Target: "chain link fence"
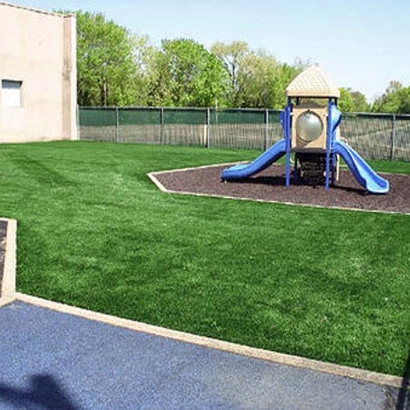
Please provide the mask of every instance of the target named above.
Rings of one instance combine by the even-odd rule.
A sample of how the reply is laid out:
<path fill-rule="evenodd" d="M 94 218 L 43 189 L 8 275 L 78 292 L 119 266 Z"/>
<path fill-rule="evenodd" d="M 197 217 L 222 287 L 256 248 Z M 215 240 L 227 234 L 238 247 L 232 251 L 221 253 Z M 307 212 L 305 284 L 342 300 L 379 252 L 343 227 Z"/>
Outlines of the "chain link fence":
<path fill-rule="evenodd" d="M 283 134 L 280 122 L 280 110 L 246 109 L 182 108 L 89 108 L 85 107 L 79 109 L 80 140 L 126 143 L 167 144 L 224 148 L 265 150 L 279 140 Z M 410 115 L 355 113 L 345 113 L 340 128 L 342 138 L 366 159 L 410 161 Z"/>

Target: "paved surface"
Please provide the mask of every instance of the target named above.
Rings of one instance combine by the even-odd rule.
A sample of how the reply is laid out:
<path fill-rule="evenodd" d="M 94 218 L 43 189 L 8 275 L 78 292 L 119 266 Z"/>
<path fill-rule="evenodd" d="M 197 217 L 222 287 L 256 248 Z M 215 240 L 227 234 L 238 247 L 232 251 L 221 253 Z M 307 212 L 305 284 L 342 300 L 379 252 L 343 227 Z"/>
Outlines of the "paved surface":
<path fill-rule="evenodd" d="M 402 390 L 251 358 L 122 328 L 29 304 L 17 301 L 0 308 L 0 409 L 144 409 L 373 409 L 388 409 L 403 410 L 409 408 L 409 398 L 404 398 Z"/>

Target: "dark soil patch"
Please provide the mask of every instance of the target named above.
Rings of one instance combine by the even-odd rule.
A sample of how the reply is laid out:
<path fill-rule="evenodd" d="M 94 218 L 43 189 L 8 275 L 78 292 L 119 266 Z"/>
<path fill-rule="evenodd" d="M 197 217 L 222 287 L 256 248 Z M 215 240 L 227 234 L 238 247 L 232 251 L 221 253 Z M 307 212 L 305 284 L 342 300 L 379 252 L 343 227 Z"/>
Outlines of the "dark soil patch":
<path fill-rule="evenodd" d="M 360 186 L 349 171 L 342 170 L 338 181 L 326 191 L 324 186 L 309 186 L 300 181 L 296 185 L 293 180 L 290 187 L 285 187 L 285 168 L 281 165 L 273 165 L 264 171 L 244 180 L 221 182 L 221 171 L 228 166 L 214 166 L 160 173 L 154 173 L 155 178 L 169 191 L 247 199 L 319 206 L 402 213 L 410 213 L 410 176 L 393 174 L 386 174 L 382 176 L 389 181 L 390 189 L 388 194 L 381 195 L 369 194 Z"/>

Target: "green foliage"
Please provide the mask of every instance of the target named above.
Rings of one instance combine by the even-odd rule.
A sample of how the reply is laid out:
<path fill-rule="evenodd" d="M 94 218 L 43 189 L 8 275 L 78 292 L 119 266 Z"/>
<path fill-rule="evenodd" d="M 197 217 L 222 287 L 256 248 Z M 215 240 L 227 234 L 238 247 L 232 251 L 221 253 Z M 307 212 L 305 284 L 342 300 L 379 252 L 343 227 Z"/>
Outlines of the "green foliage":
<path fill-rule="evenodd" d="M 215 105 L 217 101 L 221 102 L 224 98 L 226 83 L 228 79 L 221 62 L 201 45 L 191 39 L 178 39 L 174 40 L 163 40 L 162 48 L 156 55 L 155 67 L 152 73 L 149 100 L 151 106 L 161 101 L 163 105 L 180 106 L 193 106 L 202 107 Z"/>
<path fill-rule="evenodd" d="M 211 52 L 221 60 L 230 79 L 230 85 L 228 89 L 227 98 L 230 107 L 242 107 L 242 102 L 241 97 L 243 82 L 246 77 L 246 72 L 241 72 L 245 69 L 242 65 L 243 61 L 249 53 L 249 45 L 245 42 L 239 41 L 235 41 L 230 44 L 225 44 L 220 42 L 216 43 L 211 46 Z"/>
<path fill-rule="evenodd" d="M 277 62 L 274 56 L 267 53 L 263 50 L 254 51 L 250 49 L 247 43 L 235 41 L 230 44 L 216 43 L 212 45 L 211 50 L 223 63 L 226 70 L 230 78 L 230 84 L 227 97 L 230 107 L 248 107 L 282 109 L 286 104 L 286 100 L 285 89 L 298 73 L 300 73 L 302 68 L 297 65 L 291 66 Z"/>
<path fill-rule="evenodd" d="M 77 47 L 78 103 L 82 106 L 130 105 L 134 103 L 136 92 L 136 67 L 133 56 L 133 48 L 132 37 L 128 31 L 111 21 L 107 21 L 102 14 L 77 11 Z"/>
<path fill-rule="evenodd" d="M 239 96 L 241 106 L 246 107 L 267 108 L 271 106 L 271 93 L 273 84 L 276 82 L 276 77 L 280 72 L 280 67 L 275 58 L 261 50 L 257 52 L 250 52 L 243 58 L 242 65 L 242 69 L 239 75 L 241 85 L 242 84 Z"/>
<path fill-rule="evenodd" d="M 344 88 L 340 88 L 340 98 L 338 102 L 338 106 L 341 111 L 344 112 L 352 112 L 353 110 L 353 104 L 354 106 L 353 98 L 351 94 L 348 89 Z"/>
<path fill-rule="evenodd" d="M 354 91 L 349 88 L 350 89 L 348 89 L 353 99 L 353 111 L 361 113 L 365 112 L 369 112 L 371 108 L 369 103 L 368 103 L 366 98 L 365 95 L 358 91 Z"/>
<path fill-rule="evenodd" d="M 368 112 L 370 109 L 370 105 L 367 103 L 366 98 L 363 94 L 357 91 L 354 91 L 350 88 L 340 88 L 340 93 L 341 93 L 338 105 L 342 112 Z"/>
<path fill-rule="evenodd" d="M 269 88 L 269 107 L 273 109 L 283 109 L 286 105 L 287 101 L 286 92 L 286 88 L 297 75 L 302 72 L 305 67 L 306 66 L 297 64 L 295 65 L 282 64 L 277 71 L 274 77 L 270 79 Z"/>
<path fill-rule="evenodd" d="M 154 104 L 150 104 L 151 92 L 150 88 L 151 82 L 155 75 L 154 70 L 155 64 L 158 54 L 157 48 L 151 45 L 149 37 L 145 36 L 132 36 L 131 40 L 133 51 L 133 56 L 136 67 L 136 71 L 137 73 L 134 86 L 135 88 L 135 100 L 134 104 L 141 107 L 143 106 L 156 105 Z M 164 105 L 160 103 L 157 105 Z"/>
<path fill-rule="evenodd" d="M 410 87 L 403 87 L 402 84 L 396 81 L 392 81 L 387 88 L 383 95 L 376 99 L 372 107 L 372 111 L 376 112 L 393 113 L 410 114 Z"/>
<path fill-rule="evenodd" d="M 77 48 L 78 102 L 80 106 L 128 106 L 132 105 L 147 106 L 208 106 L 282 109 L 286 104 L 285 88 L 308 65 L 304 63 L 285 64 L 278 62 L 275 57 L 261 50 L 252 50 L 246 42 L 234 41 L 229 44 L 218 42 L 212 45 L 209 51 L 202 45 L 190 39 L 163 40 L 160 48 L 152 46 L 147 36 L 138 36 L 131 33 L 126 29 L 105 18 L 103 14 L 77 11 Z M 405 88 L 398 81 L 392 81 L 384 94 L 376 99 L 371 108 L 361 92 L 342 87 L 339 105 L 343 112 L 368 112 L 410 113 L 410 87 Z"/>

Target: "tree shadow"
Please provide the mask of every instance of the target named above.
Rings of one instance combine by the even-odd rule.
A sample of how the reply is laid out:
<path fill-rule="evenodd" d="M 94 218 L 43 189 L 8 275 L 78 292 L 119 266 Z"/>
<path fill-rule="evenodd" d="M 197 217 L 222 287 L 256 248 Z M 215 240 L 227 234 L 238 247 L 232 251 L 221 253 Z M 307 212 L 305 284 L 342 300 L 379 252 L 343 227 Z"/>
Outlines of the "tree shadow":
<path fill-rule="evenodd" d="M 33 158 L 33 156 L 29 156 L 20 152 L 18 156 L 16 154 L 11 157 L 11 159 L 19 168 L 33 179 L 35 179 L 39 184 L 47 186 L 58 187 L 69 187 L 78 185 L 73 181 L 69 180 L 64 174 L 59 172 L 56 167 L 48 166 L 43 161 Z"/>
<path fill-rule="evenodd" d="M 0 383 L 0 400 L 4 402 L 8 402 L 19 408 L 25 408 L 34 405 L 41 406 L 46 409 L 51 410 L 59 409 L 60 410 L 80 410 L 79 406 L 75 405 L 64 390 L 51 375 L 33 375 L 30 379 L 30 386 L 26 389 L 15 388 L 2 383 Z"/>

